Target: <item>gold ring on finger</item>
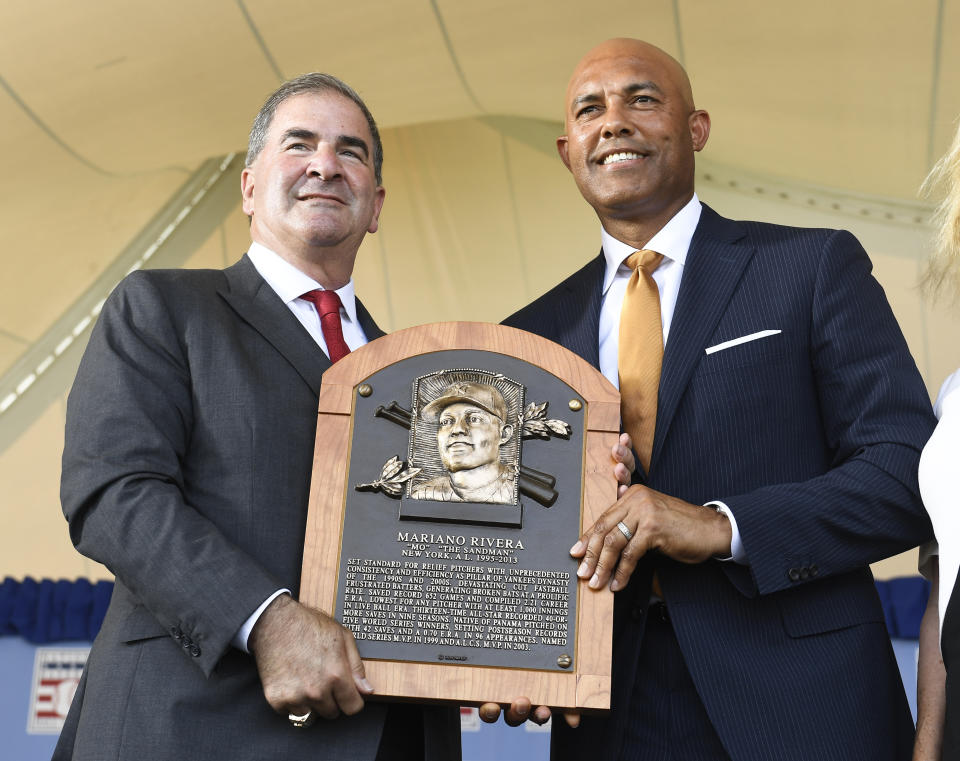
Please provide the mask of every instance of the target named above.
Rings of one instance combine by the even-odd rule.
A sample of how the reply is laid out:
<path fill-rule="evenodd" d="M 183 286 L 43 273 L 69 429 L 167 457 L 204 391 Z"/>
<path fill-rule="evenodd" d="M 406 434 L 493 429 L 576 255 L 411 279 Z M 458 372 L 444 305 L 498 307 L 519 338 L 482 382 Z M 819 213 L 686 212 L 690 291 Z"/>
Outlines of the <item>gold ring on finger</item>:
<path fill-rule="evenodd" d="M 292 726 L 299 729 L 308 727 L 314 722 L 316 717 L 310 709 L 306 713 L 300 714 L 288 713 L 288 719 Z"/>

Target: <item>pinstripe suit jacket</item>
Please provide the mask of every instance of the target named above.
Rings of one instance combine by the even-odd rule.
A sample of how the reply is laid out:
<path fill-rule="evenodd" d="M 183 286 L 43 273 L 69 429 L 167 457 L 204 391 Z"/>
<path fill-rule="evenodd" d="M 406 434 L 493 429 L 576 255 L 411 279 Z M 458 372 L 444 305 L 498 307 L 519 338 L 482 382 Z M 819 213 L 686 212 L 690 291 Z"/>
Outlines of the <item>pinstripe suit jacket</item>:
<path fill-rule="evenodd" d="M 624 726 L 643 708 L 627 704 L 636 667 L 651 573 L 657 567 L 682 652 L 712 723 L 734 761 L 884 760 L 909 758 L 913 727 L 868 564 L 920 543 L 932 532 L 918 498 L 916 473 L 919 454 L 935 423 L 924 386 L 865 252 L 852 235 L 844 231 L 802 229 L 724 219 L 705 206 L 689 252 L 663 362 L 656 430 L 649 475 L 636 476 L 650 487 L 695 503 L 722 499 L 735 514 L 750 565 L 713 561 L 690 567 L 663 557 L 646 557 L 615 604 L 613 710 L 608 720 L 586 718 L 580 730 L 555 729 L 554 753 L 557 758 L 579 758 L 602 747 L 601 758 L 615 758 Z M 602 256 L 505 322 L 555 340 L 598 366 L 598 327 L 604 260 Z M 783 332 L 706 355 L 705 348 L 766 329 Z"/>
<path fill-rule="evenodd" d="M 265 702 L 253 658 L 229 646 L 232 638 L 247 616 L 276 588 L 298 589 L 322 373 L 331 364 L 297 320 L 246 258 L 224 271 L 150 271 L 131 274 L 108 299 L 93 332 L 68 401 L 61 498 L 73 541 L 81 552 L 105 564 L 117 577 L 112 600 L 60 739 L 55 759 L 159 759 L 374 759 L 388 706 L 370 702 L 359 715 L 295 730 Z M 434 759 L 459 758 L 459 723 L 456 710 L 425 708 L 431 719 L 425 745 Z M 370 339 L 384 335 L 358 302 L 361 325 Z"/>

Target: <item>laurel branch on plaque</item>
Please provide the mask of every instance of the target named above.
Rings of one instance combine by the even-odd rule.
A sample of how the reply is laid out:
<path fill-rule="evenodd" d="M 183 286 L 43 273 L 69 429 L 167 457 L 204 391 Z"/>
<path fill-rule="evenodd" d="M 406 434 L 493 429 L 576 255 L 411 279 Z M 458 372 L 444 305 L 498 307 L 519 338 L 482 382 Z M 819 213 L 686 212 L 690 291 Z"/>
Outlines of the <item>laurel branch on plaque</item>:
<path fill-rule="evenodd" d="M 365 484 L 359 484 L 355 487 L 357 491 L 380 491 L 392 497 L 399 498 L 402 493 L 404 483 L 417 475 L 422 469 L 409 467 L 406 461 L 400 461 L 398 456 L 394 456 L 387 461 L 382 468 L 380 477 L 372 482 Z"/>
<path fill-rule="evenodd" d="M 520 415 L 521 427 L 523 438 L 538 438 L 547 440 L 553 436 L 559 436 L 565 438 L 569 438 L 571 431 L 569 424 L 559 419 L 546 419 L 546 413 L 549 402 L 544 402 L 540 404 L 530 403 Z"/>

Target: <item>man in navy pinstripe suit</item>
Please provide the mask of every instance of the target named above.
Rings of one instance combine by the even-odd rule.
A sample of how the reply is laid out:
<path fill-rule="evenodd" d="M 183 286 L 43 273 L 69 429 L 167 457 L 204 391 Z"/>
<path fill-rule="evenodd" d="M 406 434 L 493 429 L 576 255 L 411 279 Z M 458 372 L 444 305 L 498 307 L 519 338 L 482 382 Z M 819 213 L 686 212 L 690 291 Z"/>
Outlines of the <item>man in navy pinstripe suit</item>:
<path fill-rule="evenodd" d="M 931 530 L 917 495 L 916 462 L 934 423 L 925 389 L 865 252 L 850 233 L 726 220 L 701 203 L 694 192 L 694 157 L 710 136 L 710 116 L 697 108 L 683 67 L 661 50 L 634 40 L 611 40 L 590 51 L 575 71 L 566 96 L 566 134 L 557 139 L 559 154 L 602 223 L 603 252 L 578 272 L 505 322 L 555 340 L 595 364 L 616 384 L 620 309 L 628 272 L 622 263 L 634 251 L 647 248 L 665 255 L 655 273 L 665 344 L 649 470 L 637 465 L 632 484 L 571 550 L 583 560 L 579 573 L 596 590 L 608 584 L 616 591 L 612 710 L 608 717 L 585 716 L 576 730 L 555 721 L 553 756 L 561 758 L 799 761 L 909 759 L 914 730 L 868 565 L 929 538 Z M 507 715 L 513 721 L 528 714 L 528 702 L 519 700 Z M 619 455 L 630 466 L 635 458 L 621 445 Z M 662 597 L 650 594 L 655 573 Z"/>

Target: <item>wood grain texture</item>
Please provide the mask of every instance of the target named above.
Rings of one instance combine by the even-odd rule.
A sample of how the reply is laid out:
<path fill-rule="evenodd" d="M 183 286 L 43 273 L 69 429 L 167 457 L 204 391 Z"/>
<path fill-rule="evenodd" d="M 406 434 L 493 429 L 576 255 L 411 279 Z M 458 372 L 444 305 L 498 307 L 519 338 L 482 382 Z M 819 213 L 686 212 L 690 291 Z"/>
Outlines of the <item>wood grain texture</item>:
<path fill-rule="evenodd" d="M 343 519 L 343 500 L 348 462 L 344 456 L 349 450 L 351 420 L 350 415 L 322 414 L 323 420 L 320 428 L 324 433 L 316 438 L 309 507 L 304 546 L 304 558 L 301 577 L 300 600 L 328 613 L 333 610 L 339 564 L 340 538 Z"/>
<path fill-rule="evenodd" d="M 585 447 L 581 510 L 581 531 L 588 526 L 617 498 L 610 451 L 619 433 L 619 393 L 598 371 L 576 355 L 551 341 L 513 328 L 484 323 L 454 322 L 419 326 L 385 336 L 344 357 L 324 374 L 318 409 L 320 431 L 316 441 L 300 595 L 303 602 L 331 614 L 334 610 L 346 485 L 353 402 L 356 387 L 378 371 L 401 360 L 424 353 L 451 350 L 478 350 L 506 354 L 534 364 L 560 378 L 586 400 Z M 376 660 L 365 660 L 366 673 L 376 690 L 376 698 L 402 698 L 475 704 L 486 702 L 508 703 L 522 695 L 537 704 L 591 711 L 608 709 L 611 674 L 613 595 L 607 590 L 593 591 L 580 581 L 578 595 L 575 670 L 564 672 Z"/>
<path fill-rule="evenodd" d="M 619 432 L 619 393 L 601 373 L 577 355 L 546 339 L 528 332 L 489 323 L 463 322 L 445 322 L 414 327 L 385 336 L 346 356 L 324 373 L 320 397 L 320 411 L 336 411 L 349 413 L 350 401 L 341 396 L 344 388 L 349 390 L 377 371 L 402 359 L 424 353 L 457 349 L 481 350 L 505 354 L 536 365 L 562 379 L 592 403 L 587 422 L 588 429 Z"/>

